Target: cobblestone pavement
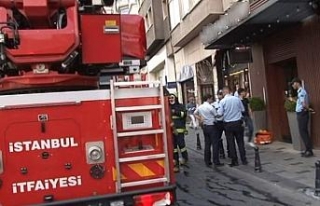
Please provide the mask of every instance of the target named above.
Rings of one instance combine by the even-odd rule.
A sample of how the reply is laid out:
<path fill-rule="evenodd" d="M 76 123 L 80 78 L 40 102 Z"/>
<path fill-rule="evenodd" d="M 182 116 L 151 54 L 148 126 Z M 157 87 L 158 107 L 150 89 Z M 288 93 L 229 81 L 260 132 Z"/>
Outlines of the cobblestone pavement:
<path fill-rule="evenodd" d="M 195 138 L 193 136 L 192 130 L 187 138 L 186 137 L 190 159 L 188 166 L 182 168 L 180 173 L 176 174 L 178 190 L 177 188 L 178 206 L 185 206 L 191 205 L 200 206 L 214 205 L 223 206 L 273 206 L 300 206 L 309 205 L 320 206 L 320 200 L 307 195 L 301 190 L 308 186 L 305 184 L 295 182 L 266 170 L 261 173 L 255 173 L 252 163 L 254 153 L 248 150 L 248 158 L 251 163 L 247 166 L 241 165 L 235 168 L 231 168 L 226 165 L 219 168 L 209 168 L 205 166 L 203 159 L 203 150 L 196 150 Z M 223 160 L 223 162 L 228 163 L 228 160 Z M 265 151 L 266 154 L 272 148 Z M 265 158 L 262 151 L 262 159 Z"/>

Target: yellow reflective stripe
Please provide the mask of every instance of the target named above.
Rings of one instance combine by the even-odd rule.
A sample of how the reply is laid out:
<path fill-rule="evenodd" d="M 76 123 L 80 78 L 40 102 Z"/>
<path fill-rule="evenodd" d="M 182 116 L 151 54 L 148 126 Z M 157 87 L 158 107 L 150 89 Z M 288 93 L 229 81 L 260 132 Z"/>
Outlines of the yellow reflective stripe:
<path fill-rule="evenodd" d="M 173 115 L 172 118 L 173 119 L 179 119 L 185 116 L 185 112 L 181 111 L 183 112 L 180 112 L 180 116 Z"/>
<path fill-rule="evenodd" d="M 182 152 L 187 151 L 187 148 L 185 147 L 179 150 Z"/>
<path fill-rule="evenodd" d="M 164 167 L 164 161 L 162 160 L 157 161 L 157 163 L 162 167 Z"/>
<path fill-rule="evenodd" d="M 143 164 L 142 163 L 138 163 L 136 164 L 129 164 L 128 166 L 133 170 L 140 176 L 143 177 L 154 176 L 155 174 L 147 167 Z"/>
<path fill-rule="evenodd" d="M 113 180 L 116 181 L 117 179 L 117 172 L 115 168 L 114 167 L 112 168 Z M 123 180 L 127 179 L 122 173 L 121 175 L 121 179 Z"/>
<path fill-rule="evenodd" d="M 179 150 L 178 149 L 174 149 L 174 153 L 178 153 Z"/>
<path fill-rule="evenodd" d="M 175 130 L 176 132 L 180 133 L 184 133 L 186 131 L 184 130 L 186 129 L 182 128 L 183 129 L 179 128 Z"/>

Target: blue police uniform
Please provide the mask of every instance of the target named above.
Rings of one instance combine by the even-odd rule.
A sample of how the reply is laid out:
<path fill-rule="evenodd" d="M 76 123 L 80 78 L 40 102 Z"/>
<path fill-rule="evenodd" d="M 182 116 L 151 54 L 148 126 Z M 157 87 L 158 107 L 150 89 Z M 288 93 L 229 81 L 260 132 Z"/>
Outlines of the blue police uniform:
<path fill-rule="evenodd" d="M 301 87 L 298 90 L 297 100 L 296 105 L 296 111 L 298 123 L 299 131 L 301 138 L 305 144 L 306 150 L 307 151 L 304 151 L 309 153 L 309 155 L 313 155 L 312 148 L 312 143 L 309 134 L 309 130 L 308 126 L 309 120 L 309 113 L 308 109 L 309 101 L 308 95 L 305 89 Z"/>
<path fill-rule="evenodd" d="M 225 133 L 227 138 L 228 146 L 229 151 L 231 160 L 232 160 L 230 166 L 238 166 L 238 160 L 235 142 L 236 139 L 239 150 L 241 160 L 243 164 L 247 164 L 246 153 L 244 145 L 244 129 L 242 125 L 242 112 L 245 111 L 241 100 L 237 97 L 227 94 L 221 101 L 221 106 L 218 110 L 218 115 L 223 115 L 224 119 L 224 125 Z"/>

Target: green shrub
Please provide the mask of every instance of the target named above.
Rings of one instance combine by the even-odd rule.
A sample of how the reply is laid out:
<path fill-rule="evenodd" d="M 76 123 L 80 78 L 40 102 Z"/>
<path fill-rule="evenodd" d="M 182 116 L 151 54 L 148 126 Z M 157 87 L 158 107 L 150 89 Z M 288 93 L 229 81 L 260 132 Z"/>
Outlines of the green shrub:
<path fill-rule="evenodd" d="M 249 101 L 251 110 L 254 111 L 264 111 L 265 109 L 265 104 L 262 98 L 258 97 L 252 97 Z"/>
<path fill-rule="evenodd" d="M 296 102 L 289 99 L 286 99 L 284 106 L 286 111 L 289 112 L 295 112 L 296 106 Z"/>

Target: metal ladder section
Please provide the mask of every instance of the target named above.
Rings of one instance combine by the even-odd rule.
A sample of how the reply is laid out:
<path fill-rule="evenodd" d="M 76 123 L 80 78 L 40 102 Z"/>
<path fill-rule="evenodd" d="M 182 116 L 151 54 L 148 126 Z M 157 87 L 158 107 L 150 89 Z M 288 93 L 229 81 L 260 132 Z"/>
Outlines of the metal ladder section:
<path fill-rule="evenodd" d="M 116 168 L 116 188 L 117 192 L 121 192 L 122 187 L 123 188 L 152 184 L 157 183 L 170 183 L 169 157 L 168 148 L 168 143 L 166 131 L 165 104 L 163 89 L 162 85 L 160 81 L 152 81 L 154 82 L 146 81 L 124 82 L 115 82 L 114 80 L 110 80 L 111 103 L 112 111 L 112 125 L 114 141 Z M 130 137 L 142 135 L 146 135 L 148 134 L 162 134 L 163 144 L 163 153 L 158 154 L 121 158 L 119 156 L 119 148 L 118 144 L 119 138 L 126 137 Z M 117 119 L 116 114 L 117 112 L 130 111 L 152 110 L 153 109 L 157 109 L 161 110 L 161 129 L 147 130 L 141 130 L 129 132 L 117 132 Z M 164 168 L 165 172 L 164 177 L 139 181 L 129 182 L 121 182 L 121 174 L 120 167 L 121 163 L 130 162 L 135 162 L 145 160 L 150 160 L 153 159 L 162 159 L 165 161 Z M 130 92 L 131 96 L 126 96 L 125 99 L 136 98 L 143 98 L 144 96 L 140 94 L 136 95 L 134 91 L 138 89 L 143 90 L 145 89 L 147 94 L 150 88 L 156 89 L 157 93 L 154 97 L 160 98 L 160 105 L 129 106 L 123 107 L 117 107 L 116 103 L 117 99 L 124 99 L 123 97 L 119 97 L 117 94 L 121 92 L 121 90 L 127 89 L 133 90 Z M 135 86 L 142 86 L 139 88 L 131 88 Z M 142 87 L 144 85 L 148 85 L 148 87 Z M 151 96 L 146 95 L 146 98 Z M 153 84 L 153 87 L 149 86 Z"/>

